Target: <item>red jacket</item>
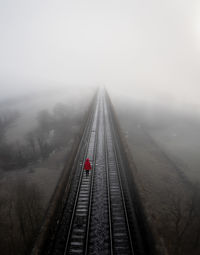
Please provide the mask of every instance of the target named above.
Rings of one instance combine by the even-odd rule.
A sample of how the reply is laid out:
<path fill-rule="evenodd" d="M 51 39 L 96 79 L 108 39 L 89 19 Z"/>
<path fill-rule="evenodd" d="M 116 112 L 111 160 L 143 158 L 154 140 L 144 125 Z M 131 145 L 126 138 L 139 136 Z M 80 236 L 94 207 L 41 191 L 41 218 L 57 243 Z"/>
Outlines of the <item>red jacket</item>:
<path fill-rule="evenodd" d="M 87 158 L 84 164 L 84 169 L 87 170 L 91 170 L 91 165 L 89 159 L 90 158 Z"/>

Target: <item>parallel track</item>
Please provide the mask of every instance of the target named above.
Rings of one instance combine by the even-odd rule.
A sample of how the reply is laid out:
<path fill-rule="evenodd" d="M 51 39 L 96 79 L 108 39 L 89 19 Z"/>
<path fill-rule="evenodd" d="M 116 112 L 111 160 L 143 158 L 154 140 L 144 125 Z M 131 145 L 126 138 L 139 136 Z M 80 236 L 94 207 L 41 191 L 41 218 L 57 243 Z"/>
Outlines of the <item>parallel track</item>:
<path fill-rule="evenodd" d="M 119 171 L 119 164 L 113 139 L 112 130 L 110 121 L 111 121 L 108 110 L 106 106 L 106 102 L 104 103 L 105 119 L 105 124 L 106 134 L 105 138 L 106 142 L 106 146 L 105 150 L 107 155 L 108 183 L 108 187 L 110 196 L 109 202 L 110 201 L 111 214 L 110 219 L 111 217 L 112 235 L 112 249 L 111 253 L 116 254 L 134 254 L 128 218 L 127 215 L 126 206 L 123 191 L 121 177 Z"/>
<path fill-rule="evenodd" d="M 96 154 L 97 134 L 99 117 L 98 108 L 98 102 L 97 106 L 92 127 L 90 139 L 89 144 L 86 155 L 93 161 L 93 169 L 88 174 L 82 170 L 80 177 L 75 200 L 72 213 L 71 220 L 69 228 L 68 233 L 64 254 L 87 254 L 87 241 L 89 233 L 88 234 L 89 228 L 88 229 L 90 219 L 91 201 L 93 182 L 93 178 L 95 169 L 96 159 Z"/>
<path fill-rule="evenodd" d="M 78 186 L 80 181 L 82 177 L 83 169 L 83 163 L 85 160 L 87 156 L 87 152 L 89 151 L 89 143 L 90 135 L 92 131 L 92 124 L 94 120 L 95 114 L 97 110 L 97 103 L 96 104 L 95 102 L 94 109 L 90 114 L 87 121 L 85 129 L 82 136 L 78 150 L 75 157 L 74 162 L 72 169 L 72 174 L 74 171 L 74 175 L 72 180 L 71 183 L 70 191 L 67 200 L 62 204 L 64 204 L 63 208 L 62 213 L 63 214 L 59 215 L 59 219 L 57 222 L 57 226 L 55 230 L 55 232 L 52 236 L 50 241 L 49 242 L 49 248 L 48 246 L 44 254 L 52 254 L 59 255 L 64 254 L 63 247 L 66 247 L 66 243 L 67 241 L 66 236 L 68 236 L 69 231 L 68 229 L 71 223 L 71 220 L 74 203 L 77 193 Z M 91 148 L 90 151 L 91 153 Z"/>
<path fill-rule="evenodd" d="M 93 117 L 85 132 L 85 136 L 88 140 L 84 150 L 82 158 L 83 159 L 79 175 L 75 179 L 77 183 L 72 189 L 75 194 L 74 201 L 67 202 L 62 218 L 66 218 L 65 214 L 68 210 L 68 221 L 61 219 L 58 239 L 62 234 L 63 229 L 65 229 L 63 233 L 63 242 L 59 245 L 55 244 L 50 254 L 66 255 L 81 254 L 85 255 L 89 254 L 96 255 L 118 254 L 122 255 L 137 254 L 144 254 L 135 251 L 135 242 L 133 244 L 132 231 L 129 229 L 133 227 L 129 223 L 130 214 L 127 213 L 127 198 L 124 194 L 123 180 L 121 178 L 121 160 L 118 155 L 118 148 L 115 140 L 116 136 L 113 129 L 113 125 L 110 110 L 107 105 L 105 92 L 100 91 L 97 100 L 96 109 Z M 92 169 L 88 176 L 83 169 L 84 160 L 88 156 L 92 161 Z"/>

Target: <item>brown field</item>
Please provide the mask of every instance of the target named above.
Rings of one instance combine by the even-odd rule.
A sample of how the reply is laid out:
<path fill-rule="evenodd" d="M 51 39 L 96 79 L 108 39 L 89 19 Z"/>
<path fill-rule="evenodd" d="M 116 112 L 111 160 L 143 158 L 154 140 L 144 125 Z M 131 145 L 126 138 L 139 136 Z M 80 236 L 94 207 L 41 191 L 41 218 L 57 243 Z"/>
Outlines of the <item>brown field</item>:
<path fill-rule="evenodd" d="M 150 112 L 143 108 L 126 102 L 122 106 L 116 99 L 114 102 L 123 133 L 126 138 L 133 161 L 136 167 L 134 174 L 138 189 L 144 205 L 147 217 L 152 229 L 155 234 L 158 247 L 166 247 L 159 250 L 159 254 L 182 254 L 197 254 L 200 252 L 199 231 L 200 226 L 199 221 L 198 204 L 200 195 L 198 182 L 200 181 L 200 159 L 198 155 L 200 143 L 200 136 L 198 131 L 200 126 L 198 118 L 182 115 L 182 116 L 175 112 L 168 111 L 164 112 L 156 110 Z"/>

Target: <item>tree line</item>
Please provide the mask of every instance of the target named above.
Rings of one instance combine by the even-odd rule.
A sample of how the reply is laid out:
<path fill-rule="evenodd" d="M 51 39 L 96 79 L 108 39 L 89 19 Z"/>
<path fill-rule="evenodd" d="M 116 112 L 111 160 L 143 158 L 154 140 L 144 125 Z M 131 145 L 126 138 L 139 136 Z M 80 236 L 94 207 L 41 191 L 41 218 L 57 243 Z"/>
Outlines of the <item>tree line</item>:
<path fill-rule="evenodd" d="M 52 111 L 42 110 L 37 114 L 36 121 L 37 123 L 34 129 L 27 133 L 23 142 L 8 143 L 6 137 L 8 129 L 18 121 L 20 121 L 20 113 L 13 111 L 0 116 L 0 169 L 5 173 L 9 171 L 22 169 L 35 162 L 45 160 L 52 152 L 64 147 L 67 145 L 72 135 L 77 131 L 81 121 L 81 116 L 76 112 L 71 113 L 69 108 L 64 104 L 59 103 L 54 107 Z M 30 254 L 31 249 L 41 224 L 45 209 L 43 206 L 43 196 L 36 184 L 32 184 L 14 175 L 12 180 L 0 182 L 0 250 L 2 255 L 23 255 Z"/>
<path fill-rule="evenodd" d="M 51 113 L 47 110 L 43 110 L 39 112 L 36 119 L 37 123 L 37 127 L 26 135 L 24 143 L 15 142 L 14 144 L 8 144 L 6 140 L 6 133 L 9 128 L 20 116 L 18 113 L 14 113 L 7 116 L 1 116 L 0 119 L 0 169 L 5 170 L 10 170 L 22 168 L 26 167 L 29 163 L 33 163 L 35 161 L 39 159 L 45 159 L 55 150 L 66 145 L 69 141 L 69 137 L 75 129 L 80 123 L 81 117 L 70 113 L 68 107 L 65 105 L 60 103 L 56 105 Z"/>

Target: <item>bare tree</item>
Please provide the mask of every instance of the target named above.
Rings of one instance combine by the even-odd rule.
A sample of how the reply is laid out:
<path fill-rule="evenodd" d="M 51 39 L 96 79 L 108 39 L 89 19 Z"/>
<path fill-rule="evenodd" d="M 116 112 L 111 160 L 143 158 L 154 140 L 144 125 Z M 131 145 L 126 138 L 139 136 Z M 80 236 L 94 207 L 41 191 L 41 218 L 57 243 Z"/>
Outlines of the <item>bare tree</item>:
<path fill-rule="evenodd" d="M 27 142 L 31 149 L 34 156 L 36 153 L 36 147 L 35 136 L 34 132 L 29 132 L 26 137 Z"/>
<path fill-rule="evenodd" d="M 37 186 L 33 184 L 27 184 L 24 180 L 20 180 L 15 187 L 15 209 L 16 217 L 18 221 L 21 234 L 25 248 L 25 250 L 29 250 L 32 243 L 33 239 L 35 236 L 38 229 L 39 223 L 40 225 L 43 210 L 42 205 L 41 194 L 38 190 Z"/>
<path fill-rule="evenodd" d="M 51 114 L 46 110 L 43 110 L 39 112 L 37 118 L 39 126 L 39 127 L 42 131 L 44 133 L 48 133 L 50 130 L 52 125 L 53 119 Z"/>
<path fill-rule="evenodd" d="M 2 255 L 22 255 L 29 254 L 34 241 L 41 223 L 42 218 L 43 214 L 42 199 L 41 193 L 35 184 L 28 184 L 25 180 L 21 179 L 17 179 L 14 185 L 7 187 L 7 192 L 0 199 L 0 249 Z M 6 188 L 4 187 L 4 193 Z"/>
<path fill-rule="evenodd" d="M 169 208 L 165 215 L 161 216 L 161 230 L 166 240 L 170 255 L 186 255 L 188 254 L 193 255 L 200 254 L 200 185 L 195 185 L 191 186 L 191 190 L 185 194 L 184 193 L 181 197 L 179 193 L 169 195 L 169 200 L 165 201 L 169 206 Z"/>

